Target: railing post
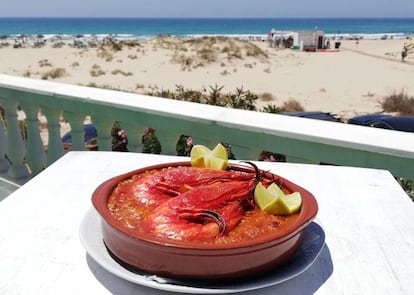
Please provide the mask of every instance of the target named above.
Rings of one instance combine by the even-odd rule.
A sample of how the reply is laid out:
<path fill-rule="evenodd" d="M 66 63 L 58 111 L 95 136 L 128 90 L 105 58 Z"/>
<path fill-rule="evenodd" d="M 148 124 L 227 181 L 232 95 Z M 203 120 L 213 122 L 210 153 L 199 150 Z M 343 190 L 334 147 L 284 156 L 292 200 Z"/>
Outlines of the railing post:
<path fill-rule="evenodd" d="M 28 133 L 26 145 L 26 159 L 28 163 L 31 170 L 33 176 L 36 175 L 43 170 L 46 166 L 46 155 L 45 151 L 40 135 L 38 113 L 38 108 L 34 105 L 26 105 L 27 113 L 27 123 Z"/>
<path fill-rule="evenodd" d="M 113 121 L 107 118 L 106 119 L 98 116 L 92 116 L 92 119 L 97 130 L 98 136 L 98 142 L 99 150 L 102 151 L 112 151 L 112 138 L 110 133 L 112 125 L 113 125 Z"/>
<path fill-rule="evenodd" d="M 28 169 L 24 162 L 25 160 L 25 148 L 21 133 L 18 123 L 16 111 L 18 104 L 15 100 L 8 100 L 5 105 L 7 125 L 6 153 L 11 163 L 11 166 L 8 171 L 8 174 L 11 178 L 16 179 L 28 178 L 30 174 Z"/>
<path fill-rule="evenodd" d="M 57 160 L 62 156 L 63 156 L 64 152 L 63 146 L 60 134 L 60 128 L 59 119 L 61 112 L 60 110 L 53 110 L 49 108 L 44 108 L 45 114 L 48 119 L 48 131 L 49 137 L 48 144 L 46 160 L 48 166 Z"/>
<path fill-rule="evenodd" d="M 77 151 L 81 151 L 85 150 L 84 135 L 83 128 L 83 124 L 85 117 L 85 115 L 76 113 L 68 112 L 67 111 L 64 115 L 65 118 L 67 118 L 71 126 L 72 149 L 72 150 Z"/>
<path fill-rule="evenodd" d="M 1 123 L 0 125 L 0 172 L 6 172 L 10 168 L 10 164 L 6 157 L 6 135 L 4 131 L 5 129 Z"/>
<path fill-rule="evenodd" d="M 162 150 L 162 154 L 173 155 L 177 154 L 176 153 L 176 144 L 179 137 L 179 134 L 174 132 L 168 132 L 167 130 L 155 129 L 155 135 L 160 143 L 161 145 Z"/>
<path fill-rule="evenodd" d="M 129 122 L 121 122 L 121 126 L 124 130 L 126 133 L 128 140 L 128 148 L 130 152 L 141 152 L 141 146 L 142 148 L 141 140 L 141 136 L 144 130 L 143 126 L 138 126 Z"/>

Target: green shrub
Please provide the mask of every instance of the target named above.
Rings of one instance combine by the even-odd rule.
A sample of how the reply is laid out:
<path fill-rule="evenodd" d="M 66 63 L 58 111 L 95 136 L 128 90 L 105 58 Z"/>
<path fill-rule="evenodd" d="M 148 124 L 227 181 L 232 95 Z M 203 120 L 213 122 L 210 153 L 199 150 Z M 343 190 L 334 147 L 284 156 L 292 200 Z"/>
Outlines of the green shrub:
<path fill-rule="evenodd" d="M 112 53 L 107 51 L 106 49 L 101 49 L 103 50 L 98 51 L 97 55 L 98 57 L 103 59 L 108 62 L 113 60 L 113 55 Z"/>
<path fill-rule="evenodd" d="M 281 113 L 285 110 L 284 109 L 278 106 L 272 104 L 268 104 L 268 105 L 263 107 L 262 112 L 271 113 L 276 113 L 274 114 Z"/>
<path fill-rule="evenodd" d="M 294 99 L 287 100 L 289 101 L 284 102 L 282 108 L 285 110 L 283 111 L 292 112 L 297 112 L 304 111 L 304 109 L 300 102 Z"/>
<path fill-rule="evenodd" d="M 40 67 L 50 67 L 53 65 L 46 59 L 42 59 L 44 60 L 41 60 L 38 62 Z"/>
<path fill-rule="evenodd" d="M 267 59 L 268 58 L 268 54 L 259 47 L 257 45 L 250 43 L 246 43 L 248 44 L 246 47 L 246 55 L 248 56 L 259 57 Z"/>
<path fill-rule="evenodd" d="M 98 65 L 94 64 L 91 69 L 90 71 L 90 75 L 93 77 L 96 77 L 107 74 L 101 69 L 102 68 Z"/>
<path fill-rule="evenodd" d="M 254 110 L 255 112 L 256 108 L 255 103 L 258 98 L 258 96 L 248 90 L 244 91 L 242 87 L 241 88 L 237 88 L 235 93 L 233 94 L 229 94 L 226 96 L 227 106 L 234 108 L 241 109 L 250 110 Z"/>
<path fill-rule="evenodd" d="M 110 72 L 112 73 L 110 74 L 114 75 L 121 74 L 125 76 L 129 76 L 133 75 L 132 72 L 125 72 L 119 69 L 117 69 Z"/>
<path fill-rule="evenodd" d="M 205 94 L 206 90 L 200 91 L 190 90 L 186 89 L 181 85 L 176 85 L 176 91 L 165 90 L 147 93 L 147 95 L 156 96 L 174 99 L 207 104 L 226 107 L 249 110 L 256 110 L 255 104 L 258 97 L 257 95 L 249 91 L 244 91 L 242 87 L 236 89 L 235 93 L 222 93 L 223 86 L 218 86 L 217 84 L 213 86 L 209 86 L 210 90 L 209 93 Z"/>
<path fill-rule="evenodd" d="M 24 76 L 22 77 L 30 77 L 32 73 L 30 69 L 28 69 L 24 71 L 22 75 Z"/>
<path fill-rule="evenodd" d="M 396 112 L 402 115 L 414 115 L 414 97 L 409 95 L 403 90 L 399 92 L 395 91 L 391 94 L 387 96 L 384 97 L 380 102 L 380 104 L 384 112 Z"/>
<path fill-rule="evenodd" d="M 53 79 L 62 77 L 66 74 L 66 70 L 63 68 L 56 68 L 42 74 L 41 77 L 44 80 L 46 80 L 50 78 Z"/>
<path fill-rule="evenodd" d="M 265 92 L 260 95 L 260 99 L 263 101 L 271 101 L 273 100 L 273 96 L 272 94 L 268 92 Z"/>

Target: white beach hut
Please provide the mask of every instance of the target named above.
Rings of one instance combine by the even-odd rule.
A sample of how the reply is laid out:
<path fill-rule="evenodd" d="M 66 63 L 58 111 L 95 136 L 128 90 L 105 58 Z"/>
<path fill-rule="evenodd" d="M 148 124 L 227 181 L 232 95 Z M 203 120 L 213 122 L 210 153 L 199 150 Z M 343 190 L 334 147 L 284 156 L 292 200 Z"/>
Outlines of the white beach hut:
<path fill-rule="evenodd" d="M 308 31 L 302 31 L 294 32 L 292 33 L 293 39 L 293 48 L 303 50 L 313 49 L 314 50 L 326 48 L 326 44 L 327 40 L 323 31 L 321 31 L 314 29 L 316 30 Z"/>

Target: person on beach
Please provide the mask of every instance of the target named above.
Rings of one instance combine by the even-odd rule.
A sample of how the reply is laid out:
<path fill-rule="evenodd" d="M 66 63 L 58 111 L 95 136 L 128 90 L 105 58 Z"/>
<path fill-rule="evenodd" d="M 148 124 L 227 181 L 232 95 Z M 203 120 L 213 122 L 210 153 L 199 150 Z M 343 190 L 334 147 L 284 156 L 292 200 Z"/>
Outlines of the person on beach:
<path fill-rule="evenodd" d="M 404 62 L 406 57 L 407 57 L 408 53 L 408 48 L 405 46 L 404 45 L 402 52 L 401 51 L 402 62 Z"/>

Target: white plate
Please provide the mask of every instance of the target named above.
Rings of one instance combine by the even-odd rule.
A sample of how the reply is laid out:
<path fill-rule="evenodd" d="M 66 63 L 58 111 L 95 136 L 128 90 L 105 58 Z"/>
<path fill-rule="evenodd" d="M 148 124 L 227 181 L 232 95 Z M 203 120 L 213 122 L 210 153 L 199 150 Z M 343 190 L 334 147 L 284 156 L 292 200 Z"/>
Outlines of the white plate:
<path fill-rule="evenodd" d="M 88 254 L 99 264 L 105 269 L 114 275 L 131 282 L 144 286 L 156 289 L 167 291 L 198 294 L 220 294 L 240 292 L 262 288 L 282 283 L 299 275 L 309 268 L 320 254 L 325 242 L 325 235 L 322 228 L 315 222 L 311 222 L 304 230 L 305 234 L 303 243 L 297 252 L 288 263 L 262 276 L 251 279 L 244 279 L 239 282 L 217 284 L 202 282 L 192 282 L 161 277 L 150 274 L 144 272 L 138 273 L 128 270 L 116 262 L 108 253 L 103 241 L 100 223 L 102 219 L 92 207 L 86 214 L 81 223 L 80 228 L 80 238 Z"/>

